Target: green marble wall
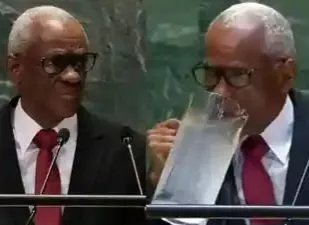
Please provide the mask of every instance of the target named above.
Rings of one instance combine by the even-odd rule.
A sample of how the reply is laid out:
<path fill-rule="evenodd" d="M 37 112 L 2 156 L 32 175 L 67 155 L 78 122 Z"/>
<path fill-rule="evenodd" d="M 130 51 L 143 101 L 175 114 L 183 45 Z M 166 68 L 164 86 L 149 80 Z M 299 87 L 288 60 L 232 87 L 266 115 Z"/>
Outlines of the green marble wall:
<path fill-rule="evenodd" d="M 202 35 L 210 22 L 221 11 L 233 4 L 246 1 L 226 0 L 169 0 L 171 1 L 158 0 L 154 1 L 146 0 L 147 20 L 147 41 L 148 79 L 152 81 L 149 90 L 146 94 L 153 93 L 149 98 L 154 100 L 153 107 L 149 121 L 162 120 L 174 116 L 178 116 L 182 114 L 190 92 L 196 91 L 197 87 L 192 83 L 191 75 L 189 73 L 191 66 L 201 58 L 202 54 Z M 295 34 L 296 43 L 298 54 L 298 75 L 296 85 L 299 88 L 309 88 L 308 69 L 309 65 L 307 61 L 309 58 L 309 17 L 308 13 L 309 1 L 303 0 L 294 1 L 288 0 L 263 0 L 258 2 L 270 5 L 284 14 L 290 21 Z"/>
<path fill-rule="evenodd" d="M 308 11 L 309 5 L 309 1 L 303 0 L 294 1 L 288 0 L 279 1 L 269 0 L 263 0 L 262 2 L 271 6 L 275 8 L 283 14 L 291 23 L 294 34 L 296 45 L 297 53 L 298 71 L 298 75 L 296 85 L 296 87 L 304 89 L 309 89 L 309 76 L 308 78 L 309 66 L 308 62 L 309 56 L 309 16 Z"/>
<path fill-rule="evenodd" d="M 52 4 L 66 9 L 78 18 L 84 25 L 92 43 L 92 49 L 100 53 L 100 57 L 94 70 L 89 77 L 86 96 L 84 102 L 87 107 L 96 113 L 114 121 L 122 122 L 142 131 L 152 126 L 156 121 L 175 116 L 181 117 L 190 93 L 197 90 L 190 73 L 190 69 L 201 57 L 201 36 L 208 24 L 218 13 L 232 4 L 241 2 L 234 0 L 96 0 L 0 0 L 0 22 L 1 26 L 0 45 L 0 59 L 3 63 L 0 69 L 0 102 L 8 99 L 14 93 L 5 70 L 5 59 L 6 41 L 11 24 L 19 13 L 29 7 L 42 4 Z M 309 17 L 307 12 L 309 7 L 309 1 L 303 0 L 298 0 L 296 5 L 292 0 L 264 0 L 263 2 L 276 8 L 290 19 L 295 33 L 298 53 L 299 72 L 296 87 L 309 88 L 309 79 L 307 79 L 309 46 Z"/>
<path fill-rule="evenodd" d="M 133 127 L 139 130 L 145 130 L 144 113 L 148 108 L 144 103 L 143 105 L 145 93 L 144 85 L 146 77 L 143 72 L 146 72 L 145 47 L 145 14 L 141 0 L 29 0 L 0 0 L 0 23 L 1 29 L 0 42 L 0 57 L 2 64 L 0 68 L 0 101 L 2 102 L 9 99 L 13 95 L 14 91 L 5 70 L 5 62 L 6 42 L 12 22 L 21 12 L 30 7 L 41 5 L 47 5 L 51 4 L 65 9 L 71 13 L 81 21 L 85 28 L 90 40 L 92 50 L 99 52 L 100 56 L 94 69 L 89 76 L 87 88 L 84 103 L 90 110 L 113 121 L 120 121 Z"/>

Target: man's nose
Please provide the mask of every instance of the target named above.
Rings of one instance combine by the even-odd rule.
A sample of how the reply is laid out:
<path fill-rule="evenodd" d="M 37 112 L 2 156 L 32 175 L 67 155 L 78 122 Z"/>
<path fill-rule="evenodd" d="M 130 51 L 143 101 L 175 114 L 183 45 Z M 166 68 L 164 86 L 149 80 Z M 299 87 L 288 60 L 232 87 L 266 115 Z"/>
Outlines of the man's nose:
<path fill-rule="evenodd" d="M 219 82 L 215 87 L 212 91 L 224 97 L 230 97 L 229 85 L 228 84 L 223 77 L 221 77 Z"/>
<path fill-rule="evenodd" d="M 76 71 L 72 66 L 68 66 L 65 70 L 62 76 L 62 80 L 66 82 L 71 83 L 73 84 L 78 83 L 80 82 L 82 78 L 81 79 L 81 74 Z"/>

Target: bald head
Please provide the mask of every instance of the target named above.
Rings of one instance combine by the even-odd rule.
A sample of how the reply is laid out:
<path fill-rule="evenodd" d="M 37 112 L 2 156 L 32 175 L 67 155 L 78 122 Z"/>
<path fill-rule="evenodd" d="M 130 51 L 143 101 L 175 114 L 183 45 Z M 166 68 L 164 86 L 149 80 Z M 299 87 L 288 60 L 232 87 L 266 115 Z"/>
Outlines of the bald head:
<path fill-rule="evenodd" d="M 262 4 L 251 2 L 247 2 L 245 3 L 235 4 L 218 15 L 210 25 L 207 33 L 211 33 L 214 27 L 218 26 L 218 23 L 223 28 L 236 30 L 234 32 L 240 32 L 250 40 L 259 38 L 263 42 L 262 51 L 272 57 L 290 57 L 294 58 L 296 54 L 294 39 L 292 30 L 289 23 L 279 12 L 272 8 Z M 262 34 L 264 35 L 261 37 L 257 37 Z"/>
<path fill-rule="evenodd" d="M 212 63 L 214 63 L 217 65 L 227 65 L 239 67 L 246 67 L 248 64 L 252 67 L 259 67 L 262 62 L 258 59 L 265 57 L 264 49 L 265 45 L 264 36 L 264 29 L 260 22 L 242 21 L 241 25 L 232 27 L 228 27 L 224 26 L 221 22 L 217 21 L 212 24 L 207 33 L 205 43 L 206 50 L 205 51 L 207 54 L 206 58 Z"/>
<path fill-rule="evenodd" d="M 205 36 L 205 61 L 201 72 L 195 73 L 195 77 L 200 74 L 200 78 L 195 80 L 200 80 L 207 90 L 212 91 L 236 100 L 239 104 L 249 114 L 249 119 L 244 130 L 248 134 L 259 134 L 271 123 L 281 110 L 286 100 L 286 98 L 293 85 L 296 73 L 296 66 L 294 58 L 296 53 L 294 43 L 293 33 L 287 20 L 277 11 L 267 6 L 261 4 L 250 2 L 234 5 L 219 14 L 210 25 Z"/>
<path fill-rule="evenodd" d="M 70 23 L 69 27 L 73 27 L 80 32 L 82 32 L 88 45 L 89 43 L 88 38 L 81 24 L 69 13 L 63 9 L 52 6 L 38 6 L 27 10 L 17 18 L 12 27 L 11 31 L 9 35 L 8 46 L 8 54 L 14 54 L 12 55 L 23 53 L 36 38 L 44 36 L 48 38 L 48 32 L 44 31 L 53 31 L 63 29 L 64 24 Z"/>

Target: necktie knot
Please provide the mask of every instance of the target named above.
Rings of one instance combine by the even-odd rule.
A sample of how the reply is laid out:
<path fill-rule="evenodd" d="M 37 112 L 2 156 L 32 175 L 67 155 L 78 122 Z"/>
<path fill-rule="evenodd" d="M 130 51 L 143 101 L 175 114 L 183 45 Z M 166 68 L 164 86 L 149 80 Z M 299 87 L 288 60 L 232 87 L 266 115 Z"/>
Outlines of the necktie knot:
<path fill-rule="evenodd" d="M 43 129 L 39 131 L 34 138 L 34 142 L 37 146 L 39 148 L 42 150 L 52 151 L 53 148 L 58 144 L 57 137 L 57 132 L 52 129 Z"/>
<path fill-rule="evenodd" d="M 241 149 L 245 157 L 252 158 L 250 159 L 260 161 L 265 154 L 267 153 L 268 149 L 269 149 L 267 144 L 263 138 L 259 135 L 252 135 L 254 136 L 249 136 L 242 144 Z"/>

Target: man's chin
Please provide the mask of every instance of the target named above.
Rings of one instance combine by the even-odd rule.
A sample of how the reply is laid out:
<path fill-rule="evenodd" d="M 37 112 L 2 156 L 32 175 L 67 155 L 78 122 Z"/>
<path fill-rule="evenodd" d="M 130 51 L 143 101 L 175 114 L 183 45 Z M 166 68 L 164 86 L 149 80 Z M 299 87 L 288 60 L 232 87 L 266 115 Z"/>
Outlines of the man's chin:
<path fill-rule="evenodd" d="M 252 122 L 249 119 L 248 121 L 243 128 L 242 133 L 242 135 L 250 136 L 253 135 L 258 135 L 264 131 L 262 130 L 261 130 L 257 124 Z"/>
<path fill-rule="evenodd" d="M 74 111 L 69 111 L 63 112 L 61 116 L 63 117 L 61 118 L 65 118 L 63 119 L 68 118 L 69 118 L 75 115 L 76 114 L 76 110 Z"/>
<path fill-rule="evenodd" d="M 58 114 L 58 116 L 64 119 L 64 118 L 68 118 L 74 116 L 77 112 L 79 105 L 79 103 L 77 102 L 66 102 L 66 103 L 59 105 L 57 106 L 59 107 L 55 108 L 56 110 L 56 114 Z"/>

